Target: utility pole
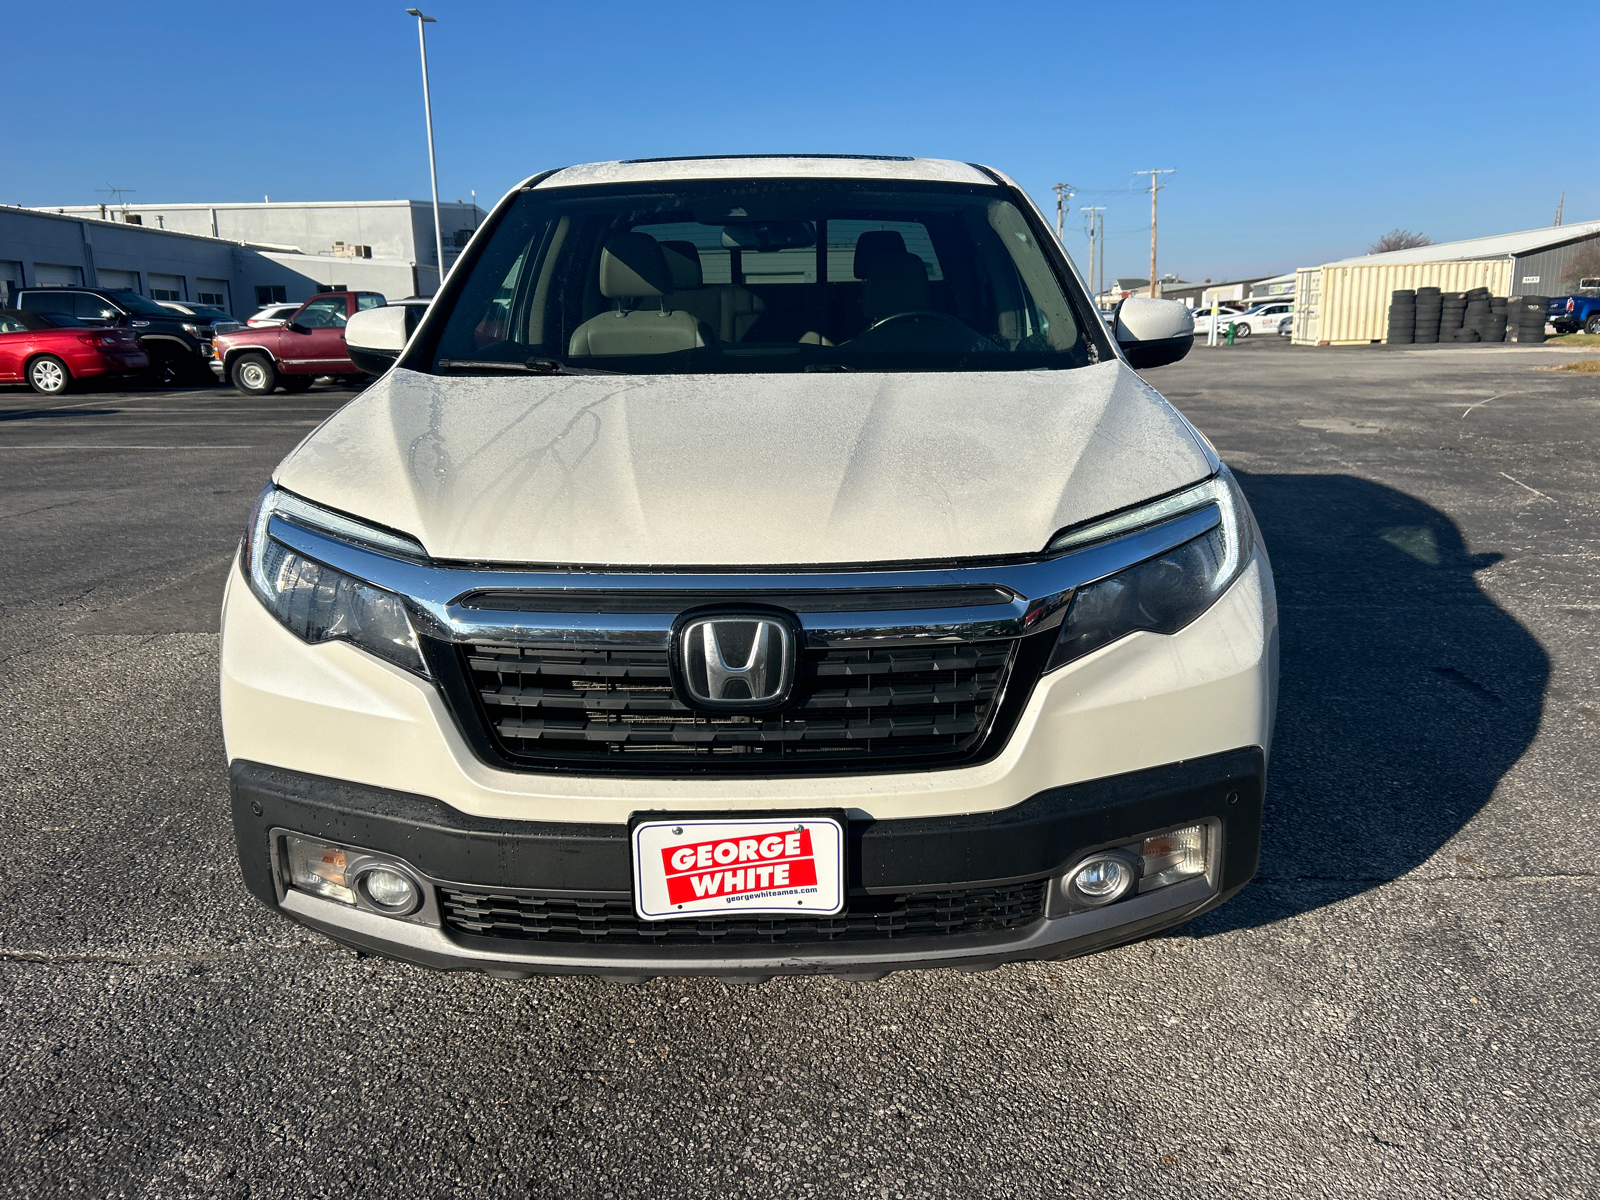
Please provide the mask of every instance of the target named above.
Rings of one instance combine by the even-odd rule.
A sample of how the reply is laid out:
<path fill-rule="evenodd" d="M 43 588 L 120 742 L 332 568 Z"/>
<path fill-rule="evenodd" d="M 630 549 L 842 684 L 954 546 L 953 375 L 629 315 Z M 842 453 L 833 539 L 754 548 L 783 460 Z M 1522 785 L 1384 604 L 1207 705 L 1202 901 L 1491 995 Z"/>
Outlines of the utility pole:
<path fill-rule="evenodd" d="M 1103 218 L 1104 206 L 1083 206 L 1079 209 L 1090 214 L 1088 219 L 1090 247 L 1090 264 L 1088 281 L 1098 304 L 1098 298 L 1103 290 L 1103 280 L 1097 285 L 1095 276 L 1097 264 L 1103 277 Z"/>
<path fill-rule="evenodd" d="M 1052 189 L 1056 195 L 1056 230 L 1059 242 L 1064 246 L 1064 210 L 1066 205 L 1076 193 L 1072 185 L 1068 183 L 1057 183 Z"/>
<path fill-rule="evenodd" d="M 1564 189 L 1560 196 L 1553 224 L 1558 227 L 1562 225 L 1563 221 L 1564 201 Z"/>
<path fill-rule="evenodd" d="M 438 290 L 442 290 L 445 272 L 434 143 L 424 27 L 426 23 L 436 23 L 436 19 L 425 15 L 418 8 L 407 8 L 406 13 L 417 18 L 421 56 L 422 73 L 432 192 L 433 213 L 435 226 L 438 275 Z"/>
<path fill-rule="evenodd" d="M 1151 242 L 1149 292 L 1151 298 L 1157 298 L 1158 284 L 1156 275 L 1157 253 L 1157 192 L 1167 185 L 1158 185 L 1157 175 L 1175 173 L 1175 169 L 1157 169 L 1159 170 L 1140 171 L 1135 174 L 1149 174 L 1151 178 Z"/>

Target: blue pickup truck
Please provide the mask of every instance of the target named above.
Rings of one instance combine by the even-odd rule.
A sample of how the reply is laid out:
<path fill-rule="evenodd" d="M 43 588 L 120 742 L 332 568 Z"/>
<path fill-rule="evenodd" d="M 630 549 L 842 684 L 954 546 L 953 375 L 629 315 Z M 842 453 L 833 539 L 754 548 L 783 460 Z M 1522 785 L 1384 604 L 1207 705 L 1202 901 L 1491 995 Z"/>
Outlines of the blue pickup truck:
<path fill-rule="evenodd" d="M 1559 333 L 1566 334 L 1581 331 L 1591 334 L 1600 335 L 1600 278 L 1583 278 L 1574 295 L 1551 298 L 1549 302 L 1549 320 Z"/>

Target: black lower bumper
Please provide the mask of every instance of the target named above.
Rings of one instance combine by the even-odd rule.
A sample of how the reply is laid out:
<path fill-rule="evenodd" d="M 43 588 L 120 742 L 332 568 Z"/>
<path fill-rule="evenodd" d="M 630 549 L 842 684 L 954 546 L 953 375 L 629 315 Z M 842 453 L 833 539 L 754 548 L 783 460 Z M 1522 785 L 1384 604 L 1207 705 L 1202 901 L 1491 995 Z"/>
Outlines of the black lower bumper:
<path fill-rule="evenodd" d="M 1049 789 L 1005 810 L 950 817 L 848 821 L 847 885 L 853 897 L 974 887 L 1053 878 L 1087 852 L 1175 826 L 1210 820 L 1219 841 L 1207 876 L 1087 913 L 1048 915 L 1025 928 L 999 934 L 774 946 L 712 946 L 692 949 L 608 944 L 558 945 L 461 936 L 352 910 L 283 890 L 272 863 L 271 830 L 290 830 L 402 859 L 433 882 L 485 890 L 534 891 L 547 896 L 624 897 L 631 895 L 630 844 L 626 825 L 481 820 L 432 799 L 239 761 L 231 765 L 232 805 L 241 866 L 247 887 L 268 906 L 363 949 L 434 967 L 479 969 L 502 973 L 688 974 L 865 973 L 919 966 L 983 967 L 1014 959 L 1071 957 L 1181 923 L 1227 899 L 1252 878 L 1258 863 L 1264 781 L 1264 754 L 1252 747 L 1122 775 Z"/>

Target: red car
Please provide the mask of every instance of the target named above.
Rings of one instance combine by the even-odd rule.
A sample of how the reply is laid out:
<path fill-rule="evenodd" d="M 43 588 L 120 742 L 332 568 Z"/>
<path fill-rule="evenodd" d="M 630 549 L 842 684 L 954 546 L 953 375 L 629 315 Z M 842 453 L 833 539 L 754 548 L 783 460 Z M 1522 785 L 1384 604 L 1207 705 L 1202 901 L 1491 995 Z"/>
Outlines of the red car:
<path fill-rule="evenodd" d="M 281 385 L 287 392 L 307 391 L 318 376 L 342 376 L 360 380 L 366 374 L 351 361 L 345 345 L 344 326 L 350 315 L 363 309 L 386 306 L 385 296 L 369 292 L 324 292 L 305 302 L 280 326 L 249 327 L 216 336 L 213 345 L 212 371 L 247 395 L 268 395 Z"/>
<path fill-rule="evenodd" d="M 121 328 L 92 326 L 65 313 L 0 309 L 0 381 L 27 381 L 37 393 L 52 396 L 68 392 L 76 381 L 91 377 L 129 373 L 146 369 L 150 361 L 134 333 Z"/>

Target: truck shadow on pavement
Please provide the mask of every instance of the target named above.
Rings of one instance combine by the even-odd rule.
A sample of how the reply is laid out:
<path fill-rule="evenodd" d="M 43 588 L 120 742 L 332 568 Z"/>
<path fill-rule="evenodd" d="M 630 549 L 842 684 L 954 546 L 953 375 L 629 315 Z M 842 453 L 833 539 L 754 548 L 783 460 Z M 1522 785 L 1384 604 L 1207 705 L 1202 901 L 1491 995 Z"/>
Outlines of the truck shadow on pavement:
<path fill-rule="evenodd" d="M 1456 526 L 1445 514 L 1397 490 L 1349 476 L 1241 474 L 1237 476 L 1255 511 L 1273 562 L 1280 608 L 1281 682 L 1260 869 L 1254 883 L 1228 904 L 1183 929 L 1195 937 L 1264 924 L 1323 906 L 1396 879 L 1430 859 L 1489 801 L 1498 782 L 1530 745 L 1539 727 L 1550 660 L 1534 637 L 1478 587 L 1474 574 L 1498 562 L 1499 554 L 1470 555 Z M 1467 859 L 1449 866 L 1469 874 L 1475 869 Z"/>

